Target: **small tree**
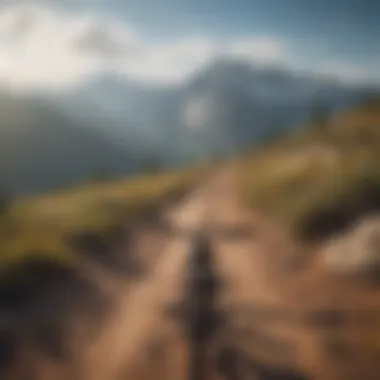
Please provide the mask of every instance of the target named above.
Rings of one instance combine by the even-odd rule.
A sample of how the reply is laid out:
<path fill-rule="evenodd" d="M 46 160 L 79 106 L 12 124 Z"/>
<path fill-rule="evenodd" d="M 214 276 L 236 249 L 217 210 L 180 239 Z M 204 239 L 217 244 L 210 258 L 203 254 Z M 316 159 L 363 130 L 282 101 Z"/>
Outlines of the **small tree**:
<path fill-rule="evenodd" d="M 8 213 L 9 210 L 11 205 L 11 201 L 9 196 L 3 191 L 0 190 L 0 217 Z"/>
<path fill-rule="evenodd" d="M 89 179 L 90 182 L 95 182 L 93 183 L 100 182 L 104 182 L 110 180 L 110 176 L 108 170 L 104 167 L 102 167 L 98 169 L 94 171 L 94 172 Z"/>
<path fill-rule="evenodd" d="M 158 160 L 153 157 L 148 157 L 144 159 L 143 158 L 141 165 L 141 169 L 142 173 L 147 174 L 153 174 L 157 173 L 161 171 L 161 167 L 159 162 L 158 161 Z"/>
<path fill-rule="evenodd" d="M 325 129 L 331 114 L 331 112 L 330 108 L 326 102 L 322 101 L 316 101 L 314 105 L 312 106 L 311 117 L 311 124 L 315 127 L 319 129 Z"/>
<path fill-rule="evenodd" d="M 267 128 L 266 132 L 262 140 L 262 143 L 266 145 L 270 145 L 270 144 L 275 142 L 279 140 L 285 135 L 286 131 L 286 129 L 284 128 L 282 129 L 275 126 Z"/>

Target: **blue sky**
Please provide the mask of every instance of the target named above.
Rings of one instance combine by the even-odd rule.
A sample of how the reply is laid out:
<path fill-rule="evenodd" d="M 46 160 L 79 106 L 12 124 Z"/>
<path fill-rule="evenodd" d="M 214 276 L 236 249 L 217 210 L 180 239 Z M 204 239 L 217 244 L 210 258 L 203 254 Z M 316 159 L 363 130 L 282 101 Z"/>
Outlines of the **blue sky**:
<path fill-rule="evenodd" d="M 354 59 L 357 53 L 369 55 L 380 54 L 380 48 L 378 42 L 380 35 L 380 3 L 376 0 L 358 0 L 354 1 L 344 0 L 208 0 L 95 0 L 95 5 L 88 0 L 82 2 L 82 8 L 97 8 L 136 24 L 140 28 L 149 33 L 169 38 L 178 33 L 186 34 L 195 30 L 216 35 L 229 36 L 238 36 L 246 34 L 259 33 L 280 35 L 292 41 L 300 47 L 310 48 L 306 44 L 315 42 L 323 44 L 330 49 L 331 53 L 338 51 Z M 73 0 L 71 4 L 79 4 Z"/>
<path fill-rule="evenodd" d="M 248 60 L 254 64 L 283 64 L 320 73 L 336 76 L 348 81 L 380 81 L 380 25 L 378 18 L 380 7 L 377 1 L 311 0 L 62 0 L 9 0 L 8 4 L 0 9 L 0 77 L 12 76 L 12 70 L 18 66 L 18 86 L 33 85 L 50 85 L 57 87 L 71 85 L 100 71 L 111 70 L 141 79 L 165 82 L 177 82 L 221 53 Z M 24 7 L 29 7 L 28 23 L 32 24 L 35 18 L 35 31 L 31 26 L 14 44 L 14 34 L 10 45 L 9 38 L 20 23 L 20 13 Z M 40 72 L 42 61 L 47 66 L 46 75 Z M 30 68 L 23 62 L 29 56 Z M 77 27 L 82 22 L 82 29 Z"/>
<path fill-rule="evenodd" d="M 325 54 L 338 55 L 342 58 L 357 62 L 365 63 L 370 59 L 380 59 L 380 24 L 379 20 L 380 12 L 380 4 L 376 1 L 318 0 L 198 0 L 180 1 L 164 0 L 161 7 L 152 5 L 154 1 L 120 1 L 116 6 L 124 13 L 126 17 L 137 21 L 140 27 L 152 33 L 157 33 L 169 38 L 179 31 L 183 33 L 190 32 L 197 29 L 206 33 L 217 35 L 237 37 L 248 34 L 268 34 L 282 37 L 291 42 L 298 49 L 301 57 L 304 50 L 305 54 L 312 54 L 314 47 Z"/>

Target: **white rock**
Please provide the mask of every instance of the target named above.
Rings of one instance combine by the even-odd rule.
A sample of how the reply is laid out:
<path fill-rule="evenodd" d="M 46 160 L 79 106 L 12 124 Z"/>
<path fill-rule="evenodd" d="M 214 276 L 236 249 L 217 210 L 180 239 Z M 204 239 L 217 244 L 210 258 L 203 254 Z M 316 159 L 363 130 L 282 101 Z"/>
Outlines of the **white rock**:
<path fill-rule="evenodd" d="M 380 271 L 380 216 L 375 216 L 360 221 L 344 235 L 336 238 L 327 244 L 322 254 L 322 259 L 326 265 L 331 271 L 343 274 L 367 274 Z"/>

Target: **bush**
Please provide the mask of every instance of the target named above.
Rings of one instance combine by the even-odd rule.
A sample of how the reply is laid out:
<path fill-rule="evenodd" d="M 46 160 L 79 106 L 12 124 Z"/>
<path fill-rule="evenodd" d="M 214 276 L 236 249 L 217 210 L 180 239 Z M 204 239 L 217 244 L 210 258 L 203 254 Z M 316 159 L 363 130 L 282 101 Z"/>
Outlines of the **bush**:
<path fill-rule="evenodd" d="M 333 160 L 314 158 L 307 155 L 293 159 L 297 152 L 306 152 L 314 145 L 315 137 L 311 136 L 309 142 L 302 140 L 293 147 L 282 143 L 277 150 L 272 150 L 268 153 L 256 154 L 255 159 L 249 158 L 242 170 L 242 189 L 248 202 L 252 208 L 267 215 L 280 222 L 294 237 L 306 241 L 317 241 L 328 237 L 344 230 L 351 225 L 354 221 L 362 216 L 380 211 L 380 168 L 378 164 L 380 157 L 377 149 L 369 149 L 363 146 L 357 137 L 354 139 L 350 137 L 351 143 L 347 146 L 346 134 L 341 135 L 342 131 L 337 131 L 336 139 L 340 138 L 341 144 L 335 147 L 336 156 Z"/>
<path fill-rule="evenodd" d="M 9 197 L 4 193 L 0 193 L 0 216 L 7 214 L 9 210 L 11 205 L 11 201 Z"/>
<path fill-rule="evenodd" d="M 311 124 L 317 127 L 318 128 L 324 128 L 326 125 L 330 117 L 330 109 L 327 104 L 326 104 L 322 102 L 318 102 L 313 106 L 312 110 L 311 119 Z"/>
<path fill-rule="evenodd" d="M 83 247 L 92 245 L 98 251 L 111 240 L 113 242 L 120 238 L 120 232 L 114 232 L 119 228 L 124 228 L 142 218 L 144 214 L 148 212 L 152 215 L 155 211 L 165 206 L 173 197 L 177 198 L 188 190 L 199 179 L 203 172 L 203 168 L 198 167 L 165 173 L 154 176 L 144 176 L 140 178 L 89 184 L 59 193 L 35 197 L 30 199 L 21 199 L 14 203 L 6 216 L 0 220 L 0 270 L 14 263 L 20 263 L 39 252 L 44 252 L 48 260 L 70 262 L 75 261 L 78 253 L 71 243 L 80 243 Z M 83 232 L 87 235 L 82 240 L 70 241 L 69 237 L 75 236 Z M 9 200 L 5 204 L 9 206 Z"/>
<path fill-rule="evenodd" d="M 332 235 L 343 231 L 349 227 L 359 218 L 363 216 L 375 213 L 380 211 L 380 176 L 378 172 L 369 167 L 367 170 L 358 172 L 356 171 L 344 173 L 335 173 L 330 177 L 326 178 L 307 193 L 303 195 L 297 203 L 293 204 L 293 214 L 289 216 L 293 230 L 300 239 L 311 241 L 315 241 L 329 237 Z"/>
<path fill-rule="evenodd" d="M 160 172 L 161 170 L 161 166 L 157 159 L 151 158 L 146 158 L 141 164 L 141 170 L 143 174 L 155 174 Z"/>

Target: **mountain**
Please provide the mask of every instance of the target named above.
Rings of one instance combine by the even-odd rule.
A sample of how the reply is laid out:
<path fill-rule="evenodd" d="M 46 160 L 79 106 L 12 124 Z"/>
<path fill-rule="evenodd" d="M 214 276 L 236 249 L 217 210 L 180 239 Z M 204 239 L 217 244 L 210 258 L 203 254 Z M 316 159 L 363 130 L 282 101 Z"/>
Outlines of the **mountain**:
<path fill-rule="evenodd" d="M 15 97 L 5 94 L 0 94 L 0 115 L 1 119 L 0 140 L 0 184 L 6 191 L 17 195 L 34 193 L 67 186 L 86 180 L 96 175 L 118 176 L 137 171 L 137 157 L 98 132 L 75 122 L 46 103 L 35 99 Z"/>
<path fill-rule="evenodd" d="M 136 82 L 110 74 L 97 78 L 66 94 L 55 101 L 63 108 L 64 112 L 101 130 L 107 126 L 108 132 L 129 147 L 136 146 L 150 151 L 168 165 L 219 151 L 234 151 L 259 143 L 269 135 L 283 132 L 293 128 L 308 119 L 316 102 L 324 102 L 333 113 L 359 101 L 373 90 L 368 88 L 351 87 L 332 79 L 323 78 L 307 73 L 298 73 L 282 67 L 255 67 L 244 62 L 219 59 L 197 72 L 185 82 L 177 86 L 155 86 Z"/>
<path fill-rule="evenodd" d="M 175 138 L 176 132 L 180 130 L 181 126 L 177 119 L 173 116 L 177 110 L 176 92 L 171 88 L 158 87 L 141 84 L 113 75 L 106 75 L 88 82 L 73 91 L 50 99 L 51 104 L 60 108 L 63 113 L 80 123 L 89 125 L 94 129 L 102 132 L 106 131 L 109 136 L 115 139 L 127 149 L 149 152 L 154 157 L 164 165 L 172 165 L 179 162 L 184 156 L 184 142 L 179 138 Z"/>
<path fill-rule="evenodd" d="M 146 84 L 111 74 L 100 76 L 62 93 L 36 94 L 32 97 L 23 97 L 0 93 L 0 116 L 2 121 L 0 133 L 0 185 L 14 193 L 32 193 L 73 184 L 85 180 L 100 171 L 113 177 L 138 172 L 141 161 L 148 158 L 165 167 L 171 167 L 215 155 L 233 153 L 257 145 L 268 138 L 291 130 L 308 119 L 317 101 L 324 103 L 332 113 L 362 100 L 374 91 L 369 88 L 351 87 L 330 79 L 324 79 L 311 74 L 294 72 L 282 67 L 255 67 L 242 62 L 219 59 L 200 70 L 182 84 L 167 86 Z"/>

